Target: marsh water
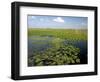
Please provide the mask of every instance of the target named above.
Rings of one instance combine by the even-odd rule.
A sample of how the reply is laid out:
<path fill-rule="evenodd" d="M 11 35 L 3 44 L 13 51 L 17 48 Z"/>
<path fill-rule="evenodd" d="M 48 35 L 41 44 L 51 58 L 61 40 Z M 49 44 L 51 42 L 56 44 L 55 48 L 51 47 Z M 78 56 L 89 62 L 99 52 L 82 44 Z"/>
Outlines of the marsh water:
<path fill-rule="evenodd" d="M 35 52 L 45 51 L 47 48 L 51 48 L 54 46 L 50 44 L 52 43 L 51 42 L 55 39 L 54 37 L 46 36 L 41 36 L 43 37 L 39 36 L 32 36 L 28 38 L 28 56 L 34 55 Z M 87 58 L 88 60 L 87 56 L 88 58 L 87 54 L 88 56 L 87 51 L 87 41 L 81 40 L 71 41 L 73 40 L 63 40 L 63 44 L 70 44 L 78 48 L 80 48 L 80 56 L 81 64 L 87 64 Z"/>

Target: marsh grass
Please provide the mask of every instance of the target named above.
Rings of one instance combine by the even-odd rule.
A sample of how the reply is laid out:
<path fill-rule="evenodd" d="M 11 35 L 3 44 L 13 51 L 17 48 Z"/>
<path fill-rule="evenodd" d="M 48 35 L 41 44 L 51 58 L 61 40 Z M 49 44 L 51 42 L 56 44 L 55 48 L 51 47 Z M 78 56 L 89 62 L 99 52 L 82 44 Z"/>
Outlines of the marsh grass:
<path fill-rule="evenodd" d="M 87 40 L 87 30 L 85 29 L 39 29 L 33 28 L 29 28 L 28 31 L 28 36 L 46 36 L 58 38 L 62 39 L 73 40 Z"/>

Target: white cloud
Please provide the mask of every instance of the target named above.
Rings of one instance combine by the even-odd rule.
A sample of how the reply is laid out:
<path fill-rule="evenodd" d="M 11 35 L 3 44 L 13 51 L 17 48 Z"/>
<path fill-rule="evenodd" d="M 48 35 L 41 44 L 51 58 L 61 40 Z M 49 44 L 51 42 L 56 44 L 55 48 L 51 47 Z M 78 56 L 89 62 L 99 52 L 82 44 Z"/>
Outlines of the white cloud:
<path fill-rule="evenodd" d="M 60 17 L 56 17 L 58 18 L 53 19 L 53 21 L 57 22 L 64 23 L 64 20 Z"/>

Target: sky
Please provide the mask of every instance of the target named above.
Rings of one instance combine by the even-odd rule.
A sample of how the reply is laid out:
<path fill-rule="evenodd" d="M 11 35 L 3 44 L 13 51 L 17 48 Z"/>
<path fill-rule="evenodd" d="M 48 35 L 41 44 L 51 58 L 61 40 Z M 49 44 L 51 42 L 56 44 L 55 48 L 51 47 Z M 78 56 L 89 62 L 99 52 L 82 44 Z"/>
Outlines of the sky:
<path fill-rule="evenodd" d="M 52 28 L 57 29 L 87 29 L 88 25 L 88 18 L 86 17 L 78 17 L 72 16 L 74 17 L 68 16 L 49 16 L 43 15 L 45 16 L 41 15 L 28 15 L 27 19 L 28 23 L 28 28 L 49 28 L 54 29 Z"/>

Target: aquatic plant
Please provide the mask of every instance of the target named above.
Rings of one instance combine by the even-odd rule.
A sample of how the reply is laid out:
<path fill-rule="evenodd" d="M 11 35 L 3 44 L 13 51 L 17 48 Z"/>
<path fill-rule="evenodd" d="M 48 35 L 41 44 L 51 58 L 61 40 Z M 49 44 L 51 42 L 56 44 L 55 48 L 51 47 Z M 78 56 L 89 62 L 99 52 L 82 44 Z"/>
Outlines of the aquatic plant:
<path fill-rule="evenodd" d="M 28 58 L 29 66 L 34 66 L 32 65 L 36 66 L 40 66 L 55 65 L 59 65 L 74 64 L 79 64 L 80 62 L 80 49 L 75 47 L 76 46 L 68 45 L 62 45 L 58 48 L 50 48 L 43 52 L 39 52 L 35 53 L 36 54 Z"/>

